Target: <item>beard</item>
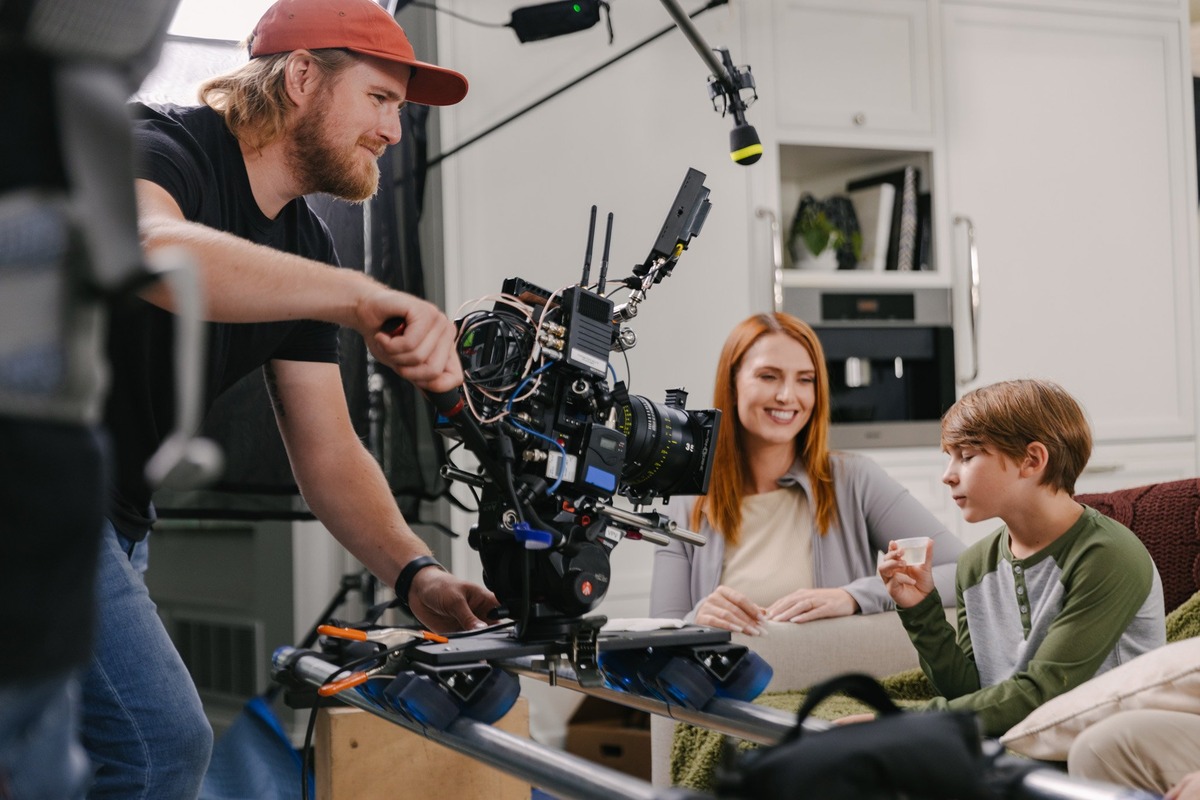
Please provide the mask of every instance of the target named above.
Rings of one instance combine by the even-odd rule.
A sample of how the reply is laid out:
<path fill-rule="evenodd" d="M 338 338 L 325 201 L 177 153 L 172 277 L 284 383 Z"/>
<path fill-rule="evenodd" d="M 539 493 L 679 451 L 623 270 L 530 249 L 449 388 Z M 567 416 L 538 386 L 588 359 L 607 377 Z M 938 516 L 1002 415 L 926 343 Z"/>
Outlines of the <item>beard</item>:
<path fill-rule="evenodd" d="M 292 131 L 288 157 L 289 164 L 304 194 L 321 192 L 352 202 L 362 202 L 372 197 L 377 191 L 379 180 L 379 168 L 375 160 L 366 160 L 359 150 L 360 144 L 381 153 L 387 143 L 362 137 L 351 147 L 339 146 L 330 132 L 328 104 L 319 102 L 297 120 Z"/>

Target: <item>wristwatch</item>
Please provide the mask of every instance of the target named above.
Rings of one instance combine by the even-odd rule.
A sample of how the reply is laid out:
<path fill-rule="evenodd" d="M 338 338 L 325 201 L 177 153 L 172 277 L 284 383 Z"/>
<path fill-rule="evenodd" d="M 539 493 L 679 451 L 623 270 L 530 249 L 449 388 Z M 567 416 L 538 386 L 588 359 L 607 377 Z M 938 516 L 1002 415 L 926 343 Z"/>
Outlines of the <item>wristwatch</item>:
<path fill-rule="evenodd" d="M 397 601 L 402 609 L 411 615 L 412 613 L 409 603 L 409 595 L 413 581 L 419 571 L 427 567 L 437 567 L 445 572 L 445 568 L 432 556 L 425 555 L 413 559 L 404 566 L 396 580 L 394 588 Z"/>

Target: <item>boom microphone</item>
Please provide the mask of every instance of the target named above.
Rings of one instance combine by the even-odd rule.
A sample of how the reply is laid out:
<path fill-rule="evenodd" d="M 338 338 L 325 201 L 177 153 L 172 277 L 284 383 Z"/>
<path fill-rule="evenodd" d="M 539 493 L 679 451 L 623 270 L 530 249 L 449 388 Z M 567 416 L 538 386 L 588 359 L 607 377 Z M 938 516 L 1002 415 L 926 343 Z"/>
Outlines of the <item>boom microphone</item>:
<path fill-rule="evenodd" d="M 741 122 L 736 124 L 730 134 L 730 153 L 732 160 L 739 164 L 746 165 L 754 164 L 761 158 L 763 151 L 762 145 L 755 128 L 745 122 L 744 117 Z"/>
<path fill-rule="evenodd" d="M 756 163 L 761 157 L 763 152 L 761 142 L 755 129 L 746 122 L 744 113 L 750 103 L 757 99 L 755 83 L 749 66 L 735 67 L 727 48 L 710 49 L 691 21 L 691 15 L 685 14 L 676 0 L 661 0 L 663 5 L 686 38 L 712 71 L 709 81 L 709 95 L 715 109 L 723 115 L 732 113 L 735 123 L 730 139 L 730 156 L 737 164 L 748 165 Z M 724 4 L 728 0 L 711 0 L 702 10 Z M 741 91 L 749 89 L 751 94 L 750 101 L 742 100 Z M 721 55 L 720 62 L 713 56 L 714 51 Z M 718 105 L 718 96 L 722 102 Z"/>
<path fill-rule="evenodd" d="M 732 160 L 741 165 L 752 165 L 762 157 L 763 149 L 759 137 L 754 127 L 748 124 L 745 117 L 745 112 L 749 104 L 741 97 L 742 90 L 749 89 L 751 93 L 751 102 L 757 98 L 755 82 L 749 66 L 739 68 L 735 66 L 727 49 L 719 48 L 715 51 L 721 54 L 722 73 L 710 77 L 709 92 L 715 108 L 721 111 L 722 115 L 729 113 L 733 116 L 735 125 L 730 135 L 730 153 Z M 717 97 L 722 99 L 723 106 L 718 108 Z"/>

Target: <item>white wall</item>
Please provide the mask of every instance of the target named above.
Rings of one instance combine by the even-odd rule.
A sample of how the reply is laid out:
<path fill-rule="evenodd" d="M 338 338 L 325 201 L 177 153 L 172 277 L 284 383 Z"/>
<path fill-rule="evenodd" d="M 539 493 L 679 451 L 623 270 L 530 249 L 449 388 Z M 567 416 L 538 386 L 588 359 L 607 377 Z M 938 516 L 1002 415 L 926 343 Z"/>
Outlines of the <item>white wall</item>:
<path fill-rule="evenodd" d="M 590 205 L 599 205 L 599 241 L 607 211 L 616 213 L 609 276 L 623 278 L 646 257 L 688 167 L 707 173 L 713 209 L 700 236 L 694 239 L 671 278 L 653 289 L 632 326 L 640 345 L 629 354 L 633 392 L 661 401 L 663 389 L 684 386 L 691 392 L 689 407 L 708 407 L 715 357 L 729 329 L 752 310 L 747 263 L 749 219 L 747 168 L 734 164 L 727 153 L 731 122 L 713 111 L 707 96 L 707 68 L 679 31 L 672 32 L 444 162 L 447 308 L 452 313 L 462 301 L 498 291 L 504 277 L 520 276 L 551 289 L 578 281 L 582 267 Z M 659 2 L 614 3 L 615 42 L 610 47 L 602 24 L 577 34 L 521 45 L 511 30 L 481 28 L 439 17 L 439 62 L 465 72 L 472 86 L 464 103 L 441 112 L 444 151 L 672 23 Z M 721 7 L 698 17 L 697 26 L 712 46 L 729 46 L 737 60 L 742 49 L 737 21 L 730 9 Z M 485 0 L 456 0 L 445 7 L 475 18 L 496 20 L 502 12 Z M 598 240 L 593 262 L 593 279 L 601 259 Z M 624 365 L 618 356 L 613 365 L 624 378 Z"/>

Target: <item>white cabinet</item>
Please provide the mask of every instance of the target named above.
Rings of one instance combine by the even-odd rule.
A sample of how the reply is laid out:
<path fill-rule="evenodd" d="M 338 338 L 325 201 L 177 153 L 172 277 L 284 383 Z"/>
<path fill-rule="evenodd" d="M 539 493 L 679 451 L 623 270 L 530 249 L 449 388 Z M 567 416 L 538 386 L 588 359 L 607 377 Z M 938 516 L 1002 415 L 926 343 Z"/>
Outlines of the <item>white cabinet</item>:
<path fill-rule="evenodd" d="M 755 0 L 747 7 L 752 32 L 761 36 L 751 47 L 768 53 L 765 70 L 759 78 L 765 100 L 780 128 L 837 130 L 842 135 L 856 136 L 884 132 L 932 132 L 928 3 L 923 0 L 776 0 L 770 3 Z"/>
<path fill-rule="evenodd" d="M 1193 115 L 1186 40 L 1186 9 L 1181 0 L 844 0 L 745 0 L 746 39 L 762 92 L 760 128 L 778 159 L 751 177 L 754 203 L 776 211 L 784 237 L 801 191 L 823 196 L 843 190 L 848 179 L 905 163 L 916 163 L 933 198 L 934 270 L 915 273 L 782 271 L 782 282 L 794 291 L 953 288 L 960 392 L 1000 380 L 1032 376 L 1056 380 L 1080 400 L 1089 414 L 1097 445 L 1090 469 L 1079 479 L 1079 492 L 1103 491 L 1196 474 L 1196 317 L 1200 311 Z M 944 458 L 935 448 L 870 452 L 950 527 L 973 540 L 992 525 L 966 526 L 938 483 Z M 760 233 L 751 239 L 756 266 L 768 260 Z M 971 314 L 972 266 L 978 267 L 978 315 Z"/>
<path fill-rule="evenodd" d="M 942 5 L 946 215 L 941 230 L 954 230 L 952 255 L 962 310 L 967 306 L 968 226 L 973 226 L 979 275 L 978 362 L 969 348 L 971 324 L 965 313 L 959 319 L 960 370 L 978 373 L 971 387 L 1023 376 L 1056 379 L 1085 405 L 1099 441 L 1194 436 L 1194 335 L 1196 252 L 1194 242 L 1195 187 L 1190 135 L 1190 86 L 1186 86 L 1179 22 L 949 4 Z"/>
<path fill-rule="evenodd" d="M 787 287 L 831 286 L 865 290 L 876 284 L 898 288 L 949 284 L 948 274 L 938 272 L 939 254 L 935 245 L 931 271 L 899 275 L 894 272 L 793 270 L 786 240 L 802 193 L 822 199 L 846 193 L 848 182 L 914 165 L 919 172 L 919 192 L 929 191 L 933 185 L 936 121 L 934 103 L 933 3 L 923 0 L 741 0 L 740 7 L 745 23 L 746 60 L 753 65 L 761 97 L 750 113 L 764 143 L 765 158 L 749 175 L 753 200 L 758 219 L 775 215 L 780 241 L 773 246 L 761 221 L 751 235 L 751 264 L 763 272 L 778 258 L 777 279 Z M 753 284 L 767 304 L 769 281 Z"/>
<path fill-rule="evenodd" d="M 1198 311 L 1195 164 L 1183 4 L 1172 0 L 1110 0 L 1084 3 L 946 2 L 923 0 L 775 0 L 745 3 L 746 40 L 760 80 L 768 156 L 750 181 L 754 205 L 775 213 L 783 241 L 802 191 L 821 197 L 844 191 L 848 179 L 913 163 L 933 197 L 933 271 L 908 274 L 787 270 L 777 273 L 788 287 L 864 290 L 954 285 L 958 371 L 967 389 L 1005 379 L 1034 376 L 1056 380 L 1081 400 L 1102 443 L 1193 438 L 1196 434 L 1195 316 Z M 752 264 L 765 272 L 772 256 L 761 228 L 751 236 Z M 971 314 L 973 266 L 978 268 L 978 315 Z M 929 84 L 934 88 L 931 102 L 921 99 Z M 868 125 L 853 123 L 860 110 Z"/>
<path fill-rule="evenodd" d="M 1194 477 L 1196 472 L 1197 447 L 1192 441 L 1154 442 L 1132 444 L 1098 444 L 1087 466 L 1077 480 L 1076 492 L 1081 494 L 1102 492 Z"/>

